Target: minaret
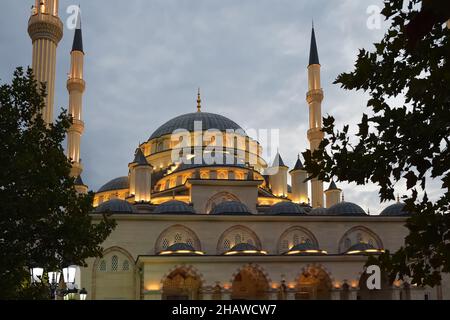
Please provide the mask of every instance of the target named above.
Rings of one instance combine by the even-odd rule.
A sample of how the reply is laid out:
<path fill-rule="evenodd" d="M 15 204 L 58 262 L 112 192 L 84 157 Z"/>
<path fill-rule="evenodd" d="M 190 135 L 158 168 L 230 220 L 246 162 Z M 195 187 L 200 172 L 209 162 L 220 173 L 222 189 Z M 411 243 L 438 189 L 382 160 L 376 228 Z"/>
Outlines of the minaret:
<path fill-rule="evenodd" d="M 46 83 L 47 95 L 45 102 L 45 107 L 42 112 L 44 121 L 49 124 L 53 122 L 54 93 L 55 89 L 56 63 L 56 51 L 58 44 L 62 38 L 63 34 L 63 24 L 58 16 L 58 0 L 36 0 L 35 5 L 32 9 L 32 13 L 28 23 L 28 32 L 33 44 L 32 62 L 32 66 L 35 78 L 37 81 Z"/>
<path fill-rule="evenodd" d="M 309 182 L 305 181 L 308 177 L 307 171 L 304 168 L 299 155 L 296 163 L 293 169 L 289 172 L 291 176 L 292 191 L 291 196 L 291 200 L 296 203 L 303 203 L 308 204 L 308 183 Z"/>
<path fill-rule="evenodd" d="M 320 66 L 314 28 L 314 25 L 312 29 L 309 63 L 308 70 L 308 85 L 307 100 L 309 107 L 309 129 L 307 134 L 310 145 L 311 152 L 317 149 L 324 137 L 324 133 L 321 131 L 322 125 L 321 104 L 324 97 L 320 79 Z M 311 204 L 313 208 L 323 207 L 324 197 L 323 186 L 323 182 L 317 179 L 313 179 L 311 182 L 312 195 Z"/>
<path fill-rule="evenodd" d="M 67 82 L 67 89 L 69 93 L 69 113 L 73 119 L 73 123 L 69 129 L 67 135 L 67 156 L 72 162 L 72 169 L 71 174 L 74 178 L 80 176 L 83 170 L 83 167 L 80 160 L 80 142 L 84 129 L 84 123 L 82 120 L 82 105 L 83 93 L 85 89 L 85 82 L 83 79 L 83 74 L 84 56 L 81 25 L 81 17 L 79 13 L 77 19 L 77 23 L 73 43 L 71 54 L 71 64 L 70 71 Z"/>

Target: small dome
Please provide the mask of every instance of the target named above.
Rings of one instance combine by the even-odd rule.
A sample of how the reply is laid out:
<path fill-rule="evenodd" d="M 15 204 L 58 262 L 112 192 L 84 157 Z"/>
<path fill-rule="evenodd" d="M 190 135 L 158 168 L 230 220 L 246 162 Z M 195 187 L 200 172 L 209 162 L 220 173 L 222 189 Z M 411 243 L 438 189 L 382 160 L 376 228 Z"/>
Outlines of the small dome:
<path fill-rule="evenodd" d="M 367 243 L 360 242 L 350 247 L 346 252 L 346 254 L 354 255 L 361 254 L 374 254 L 381 253 L 385 250 L 375 248 L 375 247 Z"/>
<path fill-rule="evenodd" d="M 134 208 L 131 204 L 124 200 L 117 199 L 114 199 L 107 201 L 99 205 L 95 210 L 96 213 L 104 213 L 108 212 L 117 213 L 131 213 L 136 212 Z"/>
<path fill-rule="evenodd" d="M 315 244 L 308 242 L 304 242 L 293 246 L 289 251 L 284 254 L 288 255 L 316 255 L 327 254 L 327 252 L 318 248 Z"/>
<path fill-rule="evenodd" d="M 158 214 L 194 214 L 196 213 L 194 209 L 192 207 L 181 201 L 174 200 L 170 200 L 170 201 L 165 202 L 157 206 L 153 212 L 153 213 Z"/>
<path fill-rule="evenodd" d="M 334 205 L 327 209 L 327 213 L 328 215 L 341 216 L 367 216 L 367 213 L 359 206 L 358 205 L 351 202 L 341 202 L 339 203 Z"/>
<path fill-rule="evenodd" d="M 192 245 L 185 243 L 175 243 L 159 253 L 157 254 L 162 255 L 203 255 L 204 253 L 200 251 L 196 251 Z"/>
<path fill-rule="evenodd" d="M 225 252 L 225 255 L 265 255 L 268 253 L 267 252 L 260 250 L 255 246 L 251 244 L 247 243 L 239 243 L 231 248 L 229 251 Z"/>
<path fill-rule="evenodd" d="M 276 204 L 272 205 L 268 211 L 268 214 L 275 215 L 304 215 L 306 214 L 306 210 L 300 205 L 292 202 L 287 201 L 283 201 Z"/>
<path fill-rule="evenodd" d="M 250 215 L 252 214 L 245 204 L 242 203 L 238 201 L 225 201 L 218 204 L 214 207 L 210 213 L 210 214 L 215 215 Z"/>
<path fill-rule="evenodd" d="M 124 177 L 119 177 L 112 180 L 103 185 L 97 192 L 98 193 L 108 191 L 124 189 L 128 189 L 129 187 L 129 183 L 128 176 L 122 176 Z"/>
<path fill-rule="evenodd" d="M 406 204 L 402 203 L 395 203 L 385 208 L 380 214 L 380 216 L 408 216 L 412 214 L 408 211 L 404 211 Z"/>
<path fill-rule="evenodd" d="M 328 209 L 320 207 L 319 208 L 315 208 L 311 210 L 308 214 L 311 215 L 327 215 L 328 213 Z"/>

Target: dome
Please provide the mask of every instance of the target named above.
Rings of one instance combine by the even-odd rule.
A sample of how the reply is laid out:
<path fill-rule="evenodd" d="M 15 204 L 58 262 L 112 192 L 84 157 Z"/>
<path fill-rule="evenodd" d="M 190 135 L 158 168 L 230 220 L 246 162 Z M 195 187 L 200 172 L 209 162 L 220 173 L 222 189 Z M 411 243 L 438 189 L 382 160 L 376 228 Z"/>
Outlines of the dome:
<path fill-rule="evenodd" d="M 103 185 L 97 192 L 98 193 L 108 191 L 123 189 L 128 189 L 129 187 L 129 183 L 128 176 L 122 176 L 124 177 L 119 177 L 112 180 Z"/>
<path fill-rule="evenodd" d="M 283 201 L 278 203 L 271 206 L 268 212 L 268 214 L 277 215 L 302 215 L 307 214 L 305 210 L 301 205 L 287 201 Z"/>
<path fill-rule="evenodd" d="M 265 255 L 268 253 L 265 251 L 259 250 L 258 248 L 251 244 L 247 243 L 239 243 L 232 247 L 229 251 L 225 252 L 225 255 Z"/>
<path fill-rule="evenodd" d="M 327 209 L 327 215 L 344 216 L 365 216 L 367 215 L 365 211 L 359 206 L 358 205 L 351 202 L 341 202 L 339 203 L 334 205 Z"/>
<path fill-rule="evenodd" d="M 117 199 L 114 199 L 107 201 L 99 205 L 95 210 L 96 213 L 104 213 L 108 212 L 119 213 L 131 213 L 135 212 L 134 208 L 131 204 L 124 200 Z"/>
<path fill-rule="evenodd" d="M 323 250 L 320 250 L 315 244 L 308 242 L 305 242 L 295 245 L 287 252 L 284 254 L 291 255 L 314 255 L 327 254 L 327 252 Z"/>
<path fill-rule="evenodd" d="M 157 129 L 158 130 L 154 131 L 149 140 L 151 140 L 168 134 L 172 134 L 175 130 L 180 129 L 184 129 L 190 132 L 194 132 L 194 121 L 202 121 L 202 130 L 215 129 L 222 131 L 229 129 L 237 130 L 242 128 L 237 124 L 233 121 L 223 116 L 216 114 L 204 112 L 196 112 L 194 113 L 190 113 L 178 116 L 168 121 Z"/>
<path fill-rule="evenodd" d="M 352 255 L 357 254 L 362 254 L 377 253 L 381 253 L 385 250 L 381 249 L 378 249 L 367 243 L 360 242 L 350 247 L 346 252 L 346 254 Z"/>
<path fill-rule="evenodd" d="M 250 215 L 252 214 L 245 204 L 242 203 L 238 201 L 225 201 L 216 205 L 212 210 L 210 214 L 215 215 Z"/>
<path fill-rule="evenodd" d="M 153 213 L 157 214 L 161 214 L 165 213 L 167 214 L 171 213 L 178 214 L 194 214 L 196 213 L 194 209 L 192 207 L 181 201 L 174 200 L 170 200 L 170 201 L 165 202 L 157 206 L 153 212 Z"/>
<path fill-rule="evenodd" d="M 320 207 L 319 208 L 315 208 L 311 210 L 308 214 L 311 215 L 327 215 L 328 213 L 328 209 Z"/>
<path fill-rule="evenodd" d="M 404 211 L 406 204 L 402 203 L 395 203 L 385 208 L 380 214 L 380 216 L 407 216 L 411 215 L 411 213 L 407 211 Z"/>
<path fill-rule="evenodd" d="M 203 255 L 204 253 L 200 251 L 196 251 L 192 245 L 185 243 L 175 243 L 164 250 L 158 253 L 160 255 Z"/>

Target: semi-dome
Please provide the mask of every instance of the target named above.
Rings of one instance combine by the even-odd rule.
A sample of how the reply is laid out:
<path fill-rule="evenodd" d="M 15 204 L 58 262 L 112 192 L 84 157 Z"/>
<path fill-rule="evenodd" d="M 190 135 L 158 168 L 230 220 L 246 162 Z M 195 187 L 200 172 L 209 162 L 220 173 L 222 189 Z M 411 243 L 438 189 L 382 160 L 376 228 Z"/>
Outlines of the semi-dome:
<path fill-rule="evenodd" d="M 172 213 L 175 214 L 194 214 L 196 213 L 194 209 L 192 207 L 181 201 L 175 200 L 171 200 L 161 204 L 156 207 L 153 213 L 158 214 Z"/>
<path fill-rule="evenodd" d="M 215 215 L 248 215 L 252 214 L 251 212 L 246 205 L 238 201 L 225 201 L 216 205 L 212 210 L 210 214 Z"/>
<path fill-rule="evenodd" d="M 237 124 L 233 121 L 223 116 L 216 114 L 204 112 L 196 112 L 194 113 L 190 113 L 178 116 L 168 121 L 161 126 L 151 135 L 149 140 L 151 140 L 168 134 L 172 134 L 175 130 L 180 129 L 186 130 L 190 132 L 194 132 L 194 123 L 197 121 L 201 121 L 202 125 L 202 130 L 216 129 L 221 131 L 225 131 L 228 129 L 238 130 L 242 128 Z"/>
<path fill-rule="evenodd" d="M 405 203 L 395 203 L 385 208 L 380 214 L 380 216 L 408 216 L 412 214 L 408 211 L 404 211 L 404 209 L 406 205 Z"/>
<path fill-rule="evenodd" d="M 285 201 L 272 205 L 268 211 L 268 214 L 275 215 L 304 215 L 306 214 L 306 210 L 300 205 L 289 201 Z"/>
<path fill-rule="evenodd" d="M 367 214 L 360 206 L 354 203 L 350 202 L 341 202 L 339 203 L 334 205 L 327 209 L 327 215 L 344 216 L 366 216 Z"/>
<path fill-rule="evenodd" d="M 312 215 L 326 215 L 328 214 L 328 210 L 327 208 L 319 207 L 317 208 L 315 208 L 308 212 L 310 213 L 307 214 Z"/>
<path fill-rule="evenodd" d="M 129 187 L 129 181 L 128 176 L 122 176 L 124 177 L 120 177 L 113 179 L 105 184 L 97 191 L 98 193 L 102 192 L 109 191 L 124 189 L 128 189 Z"/>
<path fill-rule="evenodd" d="M 104 213 L 108 212 L 115 213 L 131 213 L 135 212 L 135 210 L 133 206 L 128 202 L 124 200 L 117 199 L 113 199 L 100 204 L 95 210 L 95 212 L 100 213 Z"/>

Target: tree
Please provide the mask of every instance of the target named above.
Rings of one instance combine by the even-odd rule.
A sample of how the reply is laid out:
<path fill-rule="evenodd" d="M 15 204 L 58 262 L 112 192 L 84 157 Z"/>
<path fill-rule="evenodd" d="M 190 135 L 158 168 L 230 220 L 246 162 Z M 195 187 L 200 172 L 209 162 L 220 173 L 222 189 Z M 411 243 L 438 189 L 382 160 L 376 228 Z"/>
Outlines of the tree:
<path fill-rule="evenodd" d="M 14 72 L 12 84 L 5 84 L 0 87 L 0 264 L 0 299 L 35 298 L 44 298 L 42 288 L 30 287 L 29 266 L 38 265 L 49 271 L 57 270 L 70 264 L 84 266 L 87 258 L 100 256 L 102 252 L 100 245 L 107 237 L 115 226 L 115 222 L 111 220 L 105 215 L 101 222 L 94 224 L 91 218 L 93 194 L 78 194 L 75 189 L 75 179 L 70 176 L 71 163 L 65 156 L 62 144 L 66 133 L 71 124 L 71 118 L 64 110 L 54 123 L 47 126 L 42 119 L 41 113 L 46 95 L 44 85 L 39 86 L 33 77 L 31 68 L 25 73 L 21 67 Z"/>
<path fill-rule="evenodd" d="M 443 25 L 444 17 L 437 18 L 429 31 L 415 39 L 414 28 L 427 10 L 436 10 L 435 5 L 440 5 L 449 18 L 448 1 L 433 2 L 434 6 L 425 5 L 420 9 L 420 0 L 385 0 L 382 13 L 391 24 L 383 39 L 375 47 L 373 51 L 360 50 L 353 72 L 340 74 L 335 82 L 348 90 L 362 90 L 369 93 L 368 113 L 363 115 L 354 143 L 350 138 L 347 124 L 341 130 L 335 129 L 335 119 L 329 115 L 323 119 L 325 138 L 317 151 L 308 150 L 304 153 L 306 169 L 314 176 L 326 181 L 334 177 L 341 181 L 353 182 L 361 185 L 371 182 L 379 185 L 379 193 L 381 201 L 394 200 L 394 186 L 405 182 L 409 195 L 404 197 L 407 210 L 415 213 L 407 220 L 406 227 L 410 230 L 403 246 L 396 253 L 386 252 L 376 262 L 389 274 L 392 282 L 398 275 L 402 279 L 408 275 L 415 284 L 434 286 L 440 284 L 441 274 L 450 272 L 450 191 L 450 155 L 449 148 L 450 126 L 450 58 L 449 30 Z M 426 190 L 430 180 L 442 182 L 438 201 L 429 201 Z M 377 259 L 372 258 L 369 263 Z"/>

